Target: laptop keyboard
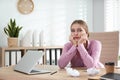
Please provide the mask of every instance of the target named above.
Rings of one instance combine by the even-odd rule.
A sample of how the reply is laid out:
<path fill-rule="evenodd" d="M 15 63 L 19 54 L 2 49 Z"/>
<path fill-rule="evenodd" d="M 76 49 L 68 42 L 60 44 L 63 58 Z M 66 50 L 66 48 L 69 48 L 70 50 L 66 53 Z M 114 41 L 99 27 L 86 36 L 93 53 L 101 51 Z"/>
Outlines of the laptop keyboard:
<path fill-rule="evenodd" d="M 32 69 L 31 73 L 38 72 L 39 72 L 41 71 L 33 70 Z"/>
<path fill-rule="evenodd" d="M 31 74 L 38 73 L 43 73 L 41 74 L 46 73 L 50 73 L 50 71 L 46 70 L 34 69 L 32 69 L 31 73 L 30 71 Z"/>

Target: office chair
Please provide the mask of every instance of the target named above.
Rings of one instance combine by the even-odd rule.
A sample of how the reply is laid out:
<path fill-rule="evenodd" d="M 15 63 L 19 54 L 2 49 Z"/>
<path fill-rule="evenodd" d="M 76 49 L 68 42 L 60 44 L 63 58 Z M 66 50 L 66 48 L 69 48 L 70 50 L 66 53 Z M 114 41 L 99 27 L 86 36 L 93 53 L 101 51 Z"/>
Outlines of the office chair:
<path fill-rule="evenodd" d="M 119 47 L 119 31 L 116 31 L 112 32 L 91 32 L 89 38 L 89 39 L 93 39 L 101 41 L 102 45 L 102 49 L 100 59 L 100 61 L 104 64 L 107 62 L 114 62 L 116 66 L 118 65 L 118 61 Z"/>

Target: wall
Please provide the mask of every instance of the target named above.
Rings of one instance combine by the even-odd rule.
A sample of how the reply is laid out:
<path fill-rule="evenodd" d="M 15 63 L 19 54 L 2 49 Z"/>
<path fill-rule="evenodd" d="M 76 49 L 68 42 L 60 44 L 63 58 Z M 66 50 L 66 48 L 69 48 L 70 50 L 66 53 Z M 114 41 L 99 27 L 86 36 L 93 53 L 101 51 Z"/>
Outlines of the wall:
<path fill-rule="evenodd" d="M 22 35 L 26 33 L 26 31 L 31 30 L 33 31 L 37 29 L 38 30 L 40 30 L 38 31 L 42 30 L 43 27 L 41 26 L 45 26 L 45 23 L 43 23 L 43 20 L 47 18 L 44 16 L 40 16 L 43 14 L 45 14 L 45 11 L 40 10 L 41 8 L 40 9 L 38 4 L 39 4 L 41 3 L 37 0 L 34 1 L 35 6 L 34 10 L 31 14 L 25 15 L 21 15 L 23 14 L 19 13 L 16 6 L 17 6 L 17 1 L 19 0 L 1 0 L 0 3 L 0 10 L 3 10 L 1 11 L 0 20 L 0 28 L 1 26 L 0 31 L 0 37 L 2 38 L 0 42 L 0 46 L 7 46 L 7 38 L 5 37 L 8 37 L 4 34 L 3 29 L 7 24 L 8 23 L 10 18 L 15 18 L 18 25 L 23 26 L 23 28 L 20 34 L 20 37 L 24 36 Z M 45 5 L 40 4 L 43 6 Z M 44 3 L 43 1 L 42 3 Z"/>
<path fill-rule="evenodd" d="M 0 41 L 0 45 L 1 47 L 6 46 L 7 46 L 7 38 L 5 37 L 8 37 L 4 34 L 3 29 L 6 25 L 8 22 L 10 18 L 15 18 L 17 22 L 18 25 L 23 26 L 23 28 L 20 34 L 20 37 L 18 38 L 22 38 L 27 31 L 29 30 L 36 31 L 34 30 L 40 31 L 46 29 L 47 29 L 46 32 L 47 32 L 46 35 L 50 35 L 49 34 L 51 27 L 49 26 L 54 26 L 57 24 L 51 24 L 50 22 L 53 16 L 49 16 L 47 15 L 52 13 L 53 12 L 51 11 L 50 11 L 51 5 L 55 5 L 55 4 L 51 2 L 53 1 L 43 0 L 33 0 L 34 2 L 34 11 L 32 13 L 25 15 L 20 14 L 18 11 L 16 5 L 17 7 L 17 1 L 19 0 L 0 0 L 0 10 L 3 10 L 1 11 L 0 20 L 0 36 L 2 39 Z M 90 12 L 86 15 L 88 15 L 88 24 L 90 32 L 95 31 L 103 31 L 103 26 L 104 28 L 103 22 L 104 24 L 103 19 L 103 11 L 102 9 L 103 7 L 103 0 L 88 0 L 87 2 L 89 3 L 88 8 L 88 12 Z M 73 9 L 73 11 L 71 14 L 70 10 L 71 10 L 68 6 L 67 10 L 70 12 L 66 14 L 66 15 L 68 19 L 65 23 L 66 23 L 64 27 L 66 28 L 64 28 L 67 32 L 65 36 L 68 36 L 69 34 L 69 29 L 68 29 L 71 22 L 72 21 L 77 18 L 78 15 L 75 15 L 74 17 L 74 13 L 78 12 L 76 10 Z M 67 0 L 60 0 L 62 1 L 58 1 L 61 2 L 66 2 Z M 101 13 L 102 10 L 102 12 L 102 14 L 100 14 L 97 8 L 99 8 Z M 50 42 L 52 38 L 52 36 L 50 40 L 50 37 L 49 39 L 45 38 Z M 53 32 L 55 31 L 52 31 L 52 34 L 54 34 Z M 54 43 L 54 40 L 51 42 Z M 68 0 L 70 1 L 72 1 L 73 0 Z M 57 12 L 60 10 L 55 11 Z M 63 15 L 63 13 L 61 14 L 60 15 Z M 55 16 L 58 16 L 59 14 L 57 15 Z M 67 5 L 69 4 L 68 2 Z M 55 1 L 57 0 L 53 0 Z M 81 0 L 83 1 L 85 0 Z M 77 4 L 79 4 L 78 2 Z M 48 12 L 52 12 L 50 13 Z M 63 19 L 62 17 L 61 19 Z M 51 45 L 50 43 L 49 45 Z M 102 8 L 101 7 L 102 5 Z M 75 11 L 77 12 L 75 12 L 74 11 Z M 57 22 L 58 24 L 58 21 Z"/>

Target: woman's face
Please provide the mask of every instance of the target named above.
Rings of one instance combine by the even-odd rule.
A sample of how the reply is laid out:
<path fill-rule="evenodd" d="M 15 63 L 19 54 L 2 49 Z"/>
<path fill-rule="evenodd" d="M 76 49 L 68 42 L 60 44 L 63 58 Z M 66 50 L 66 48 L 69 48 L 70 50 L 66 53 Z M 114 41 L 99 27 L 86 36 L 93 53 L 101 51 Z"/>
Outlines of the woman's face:
<path fill-rule="evenodd" d="M 71 36 L 72 36 L 74 40 L 78 41 L 84 33 L 85 35 L 86 33 L 86 32 L 84 28 L 82 27 L 84 26 L 77 23 L 75 25 L 74 23 L 71 27 Z"/>

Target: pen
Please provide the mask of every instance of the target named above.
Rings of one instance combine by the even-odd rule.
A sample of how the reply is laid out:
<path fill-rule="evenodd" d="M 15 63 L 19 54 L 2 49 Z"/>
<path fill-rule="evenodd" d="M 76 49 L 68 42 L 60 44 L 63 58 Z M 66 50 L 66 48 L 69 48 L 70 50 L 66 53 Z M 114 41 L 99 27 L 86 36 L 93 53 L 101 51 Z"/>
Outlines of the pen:
<path fill-rule="evenodd" d="M 58 72 L 56 71 L 53 72 L 49 75 L 52 75 Z"/>

